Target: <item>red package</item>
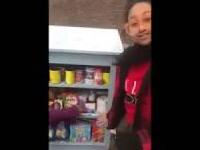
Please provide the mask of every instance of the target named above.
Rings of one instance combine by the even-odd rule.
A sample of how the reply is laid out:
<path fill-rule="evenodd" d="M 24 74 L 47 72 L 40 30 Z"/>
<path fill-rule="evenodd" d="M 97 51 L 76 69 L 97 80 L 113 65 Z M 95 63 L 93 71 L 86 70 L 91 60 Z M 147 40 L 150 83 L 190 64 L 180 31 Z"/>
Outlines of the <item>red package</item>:
<path fill-rule="evenodd" d="M 103 73 L 101 68 L 96 68 L 95 71 L 94 76 L 95 84 L 100 85 L 103 83 Z"/>
<path fill-rule="evenodd" d="M 99 142 L 103 143 L 104 141 L 105 132 L 105 128 L 98 127 L 96 124 L 96 121 L 93 121 L 92 124 L 92 141 L 95 142 Z"/>

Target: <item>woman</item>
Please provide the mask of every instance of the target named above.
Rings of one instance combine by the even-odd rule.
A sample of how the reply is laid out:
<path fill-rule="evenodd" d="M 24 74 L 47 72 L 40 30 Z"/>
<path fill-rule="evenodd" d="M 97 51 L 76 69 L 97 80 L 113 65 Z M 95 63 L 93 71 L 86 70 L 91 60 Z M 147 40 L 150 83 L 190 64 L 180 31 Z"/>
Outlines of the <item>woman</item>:
<path fill-rule="evenodd" d="M 126 32 L 129 37 L 133 41 L 134 45 L 126 49 L 120 58 L 119 63 L 117 69 L 117 75 L 115 85 L 115 92 L 113 101 L 112 106 L 109 112 L 99 117 L 97 123 L 100 126 L 107 125 L 107 129 L 117 129 L 112 131 L 112 136 L 116 136 L 114 141 L 116 146 L 118 150 L 124 149 L 141 150 L 151 150 L 151 95 L 150 80 L 149 75 L 151 62 L 150 58 L 151 48 L 151 3 L 148 1 L 141 0 L 143 1 L 129 2 L 129 6 L 127 16 L 127 20 L 124 26 Z M 138 101 L 136 104 L 135 97 L 138 96 Z M 114 139 L 112 137 L 111 142 Z"/>

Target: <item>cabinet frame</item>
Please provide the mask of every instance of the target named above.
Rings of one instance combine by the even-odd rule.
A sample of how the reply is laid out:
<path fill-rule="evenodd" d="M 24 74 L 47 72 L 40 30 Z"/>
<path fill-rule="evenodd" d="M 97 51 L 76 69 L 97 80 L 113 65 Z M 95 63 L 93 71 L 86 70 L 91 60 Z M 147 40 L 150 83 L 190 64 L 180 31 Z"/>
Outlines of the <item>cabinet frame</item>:
<path fill-rule="evenodd" d="M 94 54 L 96 53 L 89 54 L 81 53 L 61 52 L 49 51 L 49 64 L 57 64 L 76 65 L 95 66 L 109 67 L 110 69 L 110 84 L 104 89 L 108 89 L 108 101 L 106 107 L 107 111 L 109 110 L 112 104 L 113 96 L 114 92 L 114 88 L 116 73 L 116 65 L 114 65 L 116 61 L 116 55 L 111 55 L 110 53 L 106 54 Z M 87 143 L 79 144 L 81 143 L 75 144 L 77 143 L 67 144 L 57 144 L 53 142 L 49 142 L 49 149 L 52 150 L 100 150 L 104 150 L 108 149 L 109 144 L 110 140 L 110 134 L 108 130 L 106 130 L 106 132 L 104 140 L 104 144 L 100 144 L 96 143 L 95 144 L 91 143 Z M 97 89 L 99 88 L 97 86 L 97 88 L 93 86 L 79 87 L 77 86 L 71 87 L 70 86 L 66 88 L 92 88 Z M 49 84 L 49 87 L 54 87 L 61 88 L 66 86 L 58 86 Z M 105 88 L 100 87 L 99 89 L 103 89 Z"/>

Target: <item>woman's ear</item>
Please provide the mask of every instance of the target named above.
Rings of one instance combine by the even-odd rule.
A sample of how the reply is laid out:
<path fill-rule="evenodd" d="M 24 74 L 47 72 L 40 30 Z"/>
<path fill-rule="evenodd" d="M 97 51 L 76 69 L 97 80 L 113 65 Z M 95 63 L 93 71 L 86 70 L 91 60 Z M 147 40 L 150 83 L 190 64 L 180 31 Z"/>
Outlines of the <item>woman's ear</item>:
<path fill-rule="evenodd" d="M 128 23 L 125 23 L 124 25 L 124 29 L 127 35 L 129 35 L 129 30 Z"/>

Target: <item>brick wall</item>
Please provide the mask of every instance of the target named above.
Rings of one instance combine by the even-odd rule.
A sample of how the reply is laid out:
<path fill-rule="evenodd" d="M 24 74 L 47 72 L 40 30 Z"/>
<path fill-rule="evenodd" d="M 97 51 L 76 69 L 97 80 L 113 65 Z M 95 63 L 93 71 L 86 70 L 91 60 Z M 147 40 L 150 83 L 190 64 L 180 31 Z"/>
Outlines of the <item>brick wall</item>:
<path fill-rule="evenodd" d="M 130 43 L 130 42 L 127 37 L 123 34 L 122 29 L 124 23 L 124 19 L 125 5 L 127 0 L 49 0 L 49 24 L 52 25 L 56 25 L 77 26 L 91 27 L 108 28 L 118 28 L 120 32 L 123 43 Z"/>

